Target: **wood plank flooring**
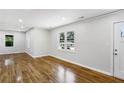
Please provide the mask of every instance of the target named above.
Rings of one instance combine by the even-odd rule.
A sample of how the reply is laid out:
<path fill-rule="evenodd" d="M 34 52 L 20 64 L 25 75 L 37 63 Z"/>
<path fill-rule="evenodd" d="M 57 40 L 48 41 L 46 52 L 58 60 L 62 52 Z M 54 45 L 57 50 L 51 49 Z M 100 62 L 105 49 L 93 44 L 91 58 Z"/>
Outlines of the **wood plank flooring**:
<path fill-rule="evenodd" d="M 53 83 L 51 82 L 56 83 L 110 83 L 108 82 L 115 83 L 119 83 L 124 82 L 124 80 L 122 80 L 109 76 L 106 75 L 89 69 L 72 64 L 58 59 L 50 56 L 43 57 L 41 58 L 37 58 L 33 59 L 32 57 L 25 53 L 21 53 L 19 54 L 1 55 L 0 56 L 0 82 L 3 83 Z M 5 63 L 6 59 L 9 59 L 13 62 L 6 65 Z"/>

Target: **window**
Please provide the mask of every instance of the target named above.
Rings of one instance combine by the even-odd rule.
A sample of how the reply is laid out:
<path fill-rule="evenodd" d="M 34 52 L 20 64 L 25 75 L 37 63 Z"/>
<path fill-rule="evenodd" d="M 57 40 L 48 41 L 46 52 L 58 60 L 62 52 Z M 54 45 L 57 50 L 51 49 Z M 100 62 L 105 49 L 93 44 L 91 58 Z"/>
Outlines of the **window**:
<path fill-rule="evenodd" d="M 60 33 L 59 36 L 59 49 L 65 49 L 65 33 Z"/>
<path fill-rule="evenodd" d="M 71 50 L 74 51 L 74 32 L 72 31 L 68 32 L 67 33 L 67 50 Z"/>
<path fill-rule="evenodd" d="M 13 35 L 5 35 L 5 46 L 8 47 L 13 47 Z"/>
<path fill-rule="evenodd" d="M 59 47 L 57 47 L 61 50 L 71 51 L 75 51 L 74 40 L 75 42 L 74 37 L 74 31 L 71 31 L 67 32 L 63 32 L 59 33 Z"/>
<path fill-rule="evenodd" d="M 65 34 L 64 33 L 60 33 L 60 43 L 64 43 L 65 41 Z"/>
<path fill-rule="evenodd" d="M 124 29 L 122 29 L 121 32 L 121 37 L 124 37 Z"/>

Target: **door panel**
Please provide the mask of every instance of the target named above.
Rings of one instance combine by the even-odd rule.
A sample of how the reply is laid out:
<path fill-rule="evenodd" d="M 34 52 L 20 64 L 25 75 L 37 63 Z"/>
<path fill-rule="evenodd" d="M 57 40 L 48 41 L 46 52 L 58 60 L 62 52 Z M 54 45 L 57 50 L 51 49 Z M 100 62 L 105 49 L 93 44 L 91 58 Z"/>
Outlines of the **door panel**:
<path fill-rule="evenodd" d="M 124 79 L 124 22 L 120 22 L 122 23 L 118 23 L 114 24 L 114 76 L 119 78 Z"/>

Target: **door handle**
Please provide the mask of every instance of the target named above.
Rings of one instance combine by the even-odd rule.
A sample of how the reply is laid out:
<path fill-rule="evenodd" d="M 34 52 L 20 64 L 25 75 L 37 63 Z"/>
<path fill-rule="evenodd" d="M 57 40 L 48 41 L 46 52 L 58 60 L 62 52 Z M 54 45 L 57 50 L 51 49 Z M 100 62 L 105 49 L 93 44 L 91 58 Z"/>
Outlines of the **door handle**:
<path fill-rule="evenodd" d="M 117 49 L 114 50 L 117 52 Z"/>
<path fill-rule="evenodd" d="M 117 49 L 113 50 L 115 51 L 114 54 L 115 55 L 119 55 L 117 53 Z"/>

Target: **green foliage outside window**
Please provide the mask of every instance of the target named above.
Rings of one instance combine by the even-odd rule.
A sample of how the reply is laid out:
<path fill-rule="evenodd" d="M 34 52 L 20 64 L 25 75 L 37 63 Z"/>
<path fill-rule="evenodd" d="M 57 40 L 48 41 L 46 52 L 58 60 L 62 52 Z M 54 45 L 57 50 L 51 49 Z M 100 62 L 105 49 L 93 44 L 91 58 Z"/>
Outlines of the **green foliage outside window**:
<path fill-rule="evenodd" d="M 8 47 L 13 47 L 13 35 L 5 35 L 5 46 Z"/>

